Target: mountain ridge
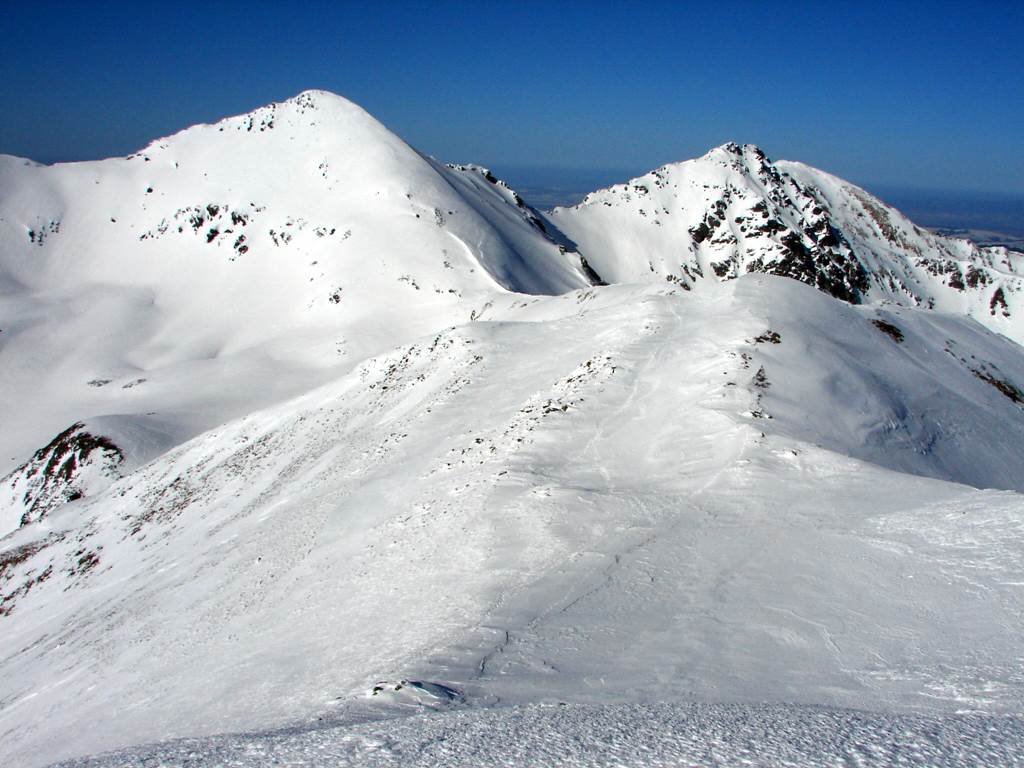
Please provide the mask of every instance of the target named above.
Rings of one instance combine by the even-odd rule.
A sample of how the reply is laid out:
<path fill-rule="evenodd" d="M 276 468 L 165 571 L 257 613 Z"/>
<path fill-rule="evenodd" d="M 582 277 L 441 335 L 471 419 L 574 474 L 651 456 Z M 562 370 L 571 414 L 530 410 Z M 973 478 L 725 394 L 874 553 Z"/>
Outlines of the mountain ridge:
<path fill-rule="evenodd" d="M 126 158 L 57 166 L 35 166 L 7 157 L 0 165 L 0 288 L 6 320 L 0 353 L 12 355 L 6 382 L 12 400 L 0 413 L 8 432 L 0 445 L 0 466 L 7 470 L 80 418 L 122 412 L 131 405 L 106 396 L 114 387 L 128 387 L 137 402 L 155 385 L 153 370 L 207 367 L 225 357 L 248 358 L 255 371 L 279 367 L 280 358 L 297 357 L 304 376 L 282 369 L 279 386 L 292 395 L 309 383 L 413 336 L 469 319 L 465 303 L 483 305 L 492 291 L 512 288 L 545 295 L 591 284 L 579 259 L 531 222 L 531 211 L 474 171 L 450 169 L 421 155 L 343 98 L 308 96 L 178 133 Z M 260 403 L 261 397 L 233 406 L 225 395 L 218 413 L 197 417 L 192 435 Z M 65 369 L 58 378 L 48 362 L 29 370 L 24 361 L 48 360 Z M 52 422 L 38 424 L 38 414 L 53 414 Z M 67 379 L 78 378 L 80 389 L 67 389 Z M 251 388 L 243 378 L 232 386 Z"/>
<path fill-rule="evenodd" d="M 25 766 L 167 739 L 195 738 L 197 760 L 216 761 L 208 735 L 377 722 L 416 712 L 543 706 L 717 705 L 740 717 L 762 704 L 871 710 L 881 719 L 924 711 L 938 723 L 965 710 L 986 717 L 1024 712 L 1019 663 L 1024 504 L 1024 348 L 1020 346 L 1018 256 L 928 235 L 874 198 L 832 176 L 734 143 L 590 196 L 586 205 L 542 213 L 482 165 L 443 163 L 421 154 L 343 98 L 309 91 L 289 101 L 174 134 L 126 158 L 48 168 L 0 157 L 0 468 L 10 469 L 0 481 L 0 617 L 7 649 L 0 657 L 0 759 Z"/>
<path fill-rule="evenodd" d="M 611 282 L 659 278 L 689 287 L 702 278 L 726 279 L 751 271 L 792 277 L 849 302 L 890 302 L 906 306 L 925 306 L 969 316 L 1021 343 L 1024 331 L 1017 308 L 1024 285 L 1024 256 L 1002 247 L 981 248 L 965 240 L 942 237 L 923 230 L 867 192 L 826 173 L 792 161 L 772 162 L 757 146 L 729 143 L 714 148 L 700 158 L 667 165 L 622 184 L 593 192 L 577 205 L 550 210 L 549 218 L 578 243 L 582 251 Z"/>
<path fill-rule="evenodd" d="M 935 335 L 931 313 L 916 308 L 882 316 L 902 333 L 902 342 L 876 325 L 877 309 L 848 306 L 836 325 L 834 299 L 788 279 L 748 275 L 688 291 L 667 285 L 616 286 L 493 305 L 485 318 L 400 347 L 303 396 L 220 426 L 172 449 L 96 495 L 69 502 L 5 538 L 4 617 L 18 651 L 2 661 L 9 699 L 19 702 L 2 740 L 20 762 L 164 738 L 261 728 L 324 717 L 341 722 L 408 707 L 373 691 L 382 681 L 417 680 L 449 687 L 473 707 L 548 699 L 592 703 L 655 699 L 769 700 L 890 709 L 1016 711 L 1021 695 L 1009 669 L 1016 635 L 992 629 L 1020 607 L 1012 582 L 1021 496 L 949 482 L 994 473 L 1017 485 L 1024 410 L 968 369 L 994 359 L 1003 377 L 1024 377 L 1024 358 L 1012 343 L 953 317 Z M 47 685 L 54 667 L 78 672 L 58 689 Z M 115 713 L 102 728 L 81 714 L 98 708 Z M 43 748 L 53 730 L 78 747 Z M 963 578 L 982 579 L 984 599 L 960 586 Z M 964 361 L 933 346 L 950 335 Z M 943 361 L 926 381 L 920 358 Z M 33 732 L 10 730 L 27 721 L 46 724 Z M 893 582 L 902 587 L 881 601 L 878 590 Z M 909 657 L 903 634 L 921 638 Z M 977 624 L 959 626 L 963 612 L 978 616 Z"/>

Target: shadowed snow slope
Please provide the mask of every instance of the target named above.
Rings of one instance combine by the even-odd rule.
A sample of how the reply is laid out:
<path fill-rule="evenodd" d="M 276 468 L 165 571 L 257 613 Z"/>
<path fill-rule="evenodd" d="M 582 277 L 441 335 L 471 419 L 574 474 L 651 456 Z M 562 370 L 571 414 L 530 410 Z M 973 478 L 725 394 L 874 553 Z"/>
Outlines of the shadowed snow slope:
<path fill-rule="evenodd" d="M 316 721 L 341 722 L 415 708 L 562 701 L 598 704 L 652 701 L 784 702 L 881 710 L 1020 712 L 1024 689 L 1019 662 L 1024 502 L 1017 492 L 976 490 L 947 480 L 1020 489 L 1022 411 L 1005 390 L 1024 378 L 1020 348 L 965 319 L 939 318 L 923 310 L 852 307 L 793 281 L 754 275 L 685 292 L 670 286 L 610 286 L 544 298 L 506 295 L 473 323 L 429 336 L 372 360 L 316 391 L 200 435 L 118 481 L 100 495 L 70 503 L 4 539 L 4 695 L 0 726 L 5 761 L 27 765 L 146 741 Z M 425 681 L 410 700 L 396 681 Z"/>

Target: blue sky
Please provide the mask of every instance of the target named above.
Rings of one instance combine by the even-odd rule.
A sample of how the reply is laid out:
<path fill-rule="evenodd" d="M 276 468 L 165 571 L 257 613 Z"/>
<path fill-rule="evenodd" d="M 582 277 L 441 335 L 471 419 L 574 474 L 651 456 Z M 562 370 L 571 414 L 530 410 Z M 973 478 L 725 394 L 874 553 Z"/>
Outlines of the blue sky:
<path fill-rule="evenodd" d="M 361 104 L 409 142 L 440 159 L 514 168 L 620 169 L 635 172 L 698 155 L 727 140 L 758 143 L 773 157 L 799 159 L 863 184 L 1024 193 L 1024 3 L 704 3 L 546 2 L 240 3 L 209 1 L 170 3 L 5 3 L 0 31 L 0 151 L 50 161 L 125 154 L 160 136 L 316 87 L 335 91 Z"/>

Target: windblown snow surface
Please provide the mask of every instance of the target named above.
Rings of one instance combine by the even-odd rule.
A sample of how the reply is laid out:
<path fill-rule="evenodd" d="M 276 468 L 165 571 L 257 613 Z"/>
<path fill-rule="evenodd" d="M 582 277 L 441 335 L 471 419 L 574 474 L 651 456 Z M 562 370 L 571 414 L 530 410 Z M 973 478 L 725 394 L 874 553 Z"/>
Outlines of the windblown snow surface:
<path fill-rule="evenodd" d="M 0 541 L 0 761 L 28 768 L 74 758 L 72 765 L 1012 765 L 1024 749 L 1024 350 L 972 318 L 978 302 L 946 307 L 859 292 L 840 300 L 835 283 L 763 269 L 690 281 L 643 277 L 576 233 L 566 234 L 483 169 L 426 160 L 344 99 L 313 92 L 249 115 L 187 130 L 130 159 L 45 168 L 5 159 L 3 285 L 0 351 L 8 474 L 0 491 L 5 536 Z M 39 246 L 24 222 L 41 205 L 62 223 Z M 871 264 L 850 234 L 821 263 Z M 1016 333 L 1014 313 L 989 320 Z M 901 271 L 901 254 L 872 255 Z M 97 234 L 113 217 L 127 232 Z M 166 184 L 174 199 L 150 198 Z"/>
<path fill-rule="evenodd" d="M 557 704 L 417 716 L 338 729 L 332 727 L 170 742 L 148 750 L 132 750 L 60 764 L 68 768 L 98 768 L 116 765 L 176 766 L 263 766 L 267 765 L 464 766 L 772 766 L 800 768 L 807 766 L 1009 766 L 1021 764 L 1019 722 L 1005 718 L 965 715 L 946 717 L 871 714 L 830 709 L 764 705 L 669 704 L 588 706 Z"/>

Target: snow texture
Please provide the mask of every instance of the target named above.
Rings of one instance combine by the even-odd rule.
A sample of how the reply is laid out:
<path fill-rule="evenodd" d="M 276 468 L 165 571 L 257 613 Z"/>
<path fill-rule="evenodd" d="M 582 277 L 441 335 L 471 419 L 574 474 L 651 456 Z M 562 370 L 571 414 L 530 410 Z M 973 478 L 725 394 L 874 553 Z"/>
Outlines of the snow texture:
<path fill-rule="evenodd" d="M 680 704 L 577 706 L 562 704 L 420 716 L 344 728 L 329 728 L 173 742 L 153 749 L 131 750 L 62 764 L 62 768 L 142 768 L 152 766 L 263 766 L 272 764 L 295 766 L 553 766 L 760 766 L 787 767 L 910 766 L 955 767 L 1024 765 L 1024 724 L 1018 718 L 975 716 L 882 716 L 860 712 L 800 707 Z"/>
<path fill-rule="evenodd" d="M 161 140 L 129 158 L 48 167 L 0 157 L 0 464 L 7 474 L 0 482 L 0 762 L 28 768 L 125 747 L 94 764 L 514 764 L 556 762 L 595 764 L 1011 764 L 1022 740 L 1024 628 L 1024 359 L 1019 321 L 1019 254 L 929 235 L 844 181 L 731 144 L 545 217 L 484 168 L 426 159 L 340 96 L 313 93 Z"/>
<path fill-rule="evenodd" d="M 577 243 L 597 272 L 609 282 L 631 282 L 658 279 L 689 287 L 703 279 L 730 279 L 751 271 L 791 277 L 847 301 L 920 306 L 969 317 L 1019 342 L 1024 341 L 1021 304 L 1024 287 L 1024 254 L 1001 247 L 979 247 L 966 240 L 941 236 L 919 228 L 894 209 L 853 184 L 797 162 L 772 162 L 757 146 L 730 143 L 714 149 L 700 159 L 668 165 L 625 183 L 589 194 L 578 206 L 552 210 L 550 220 Z"/>

